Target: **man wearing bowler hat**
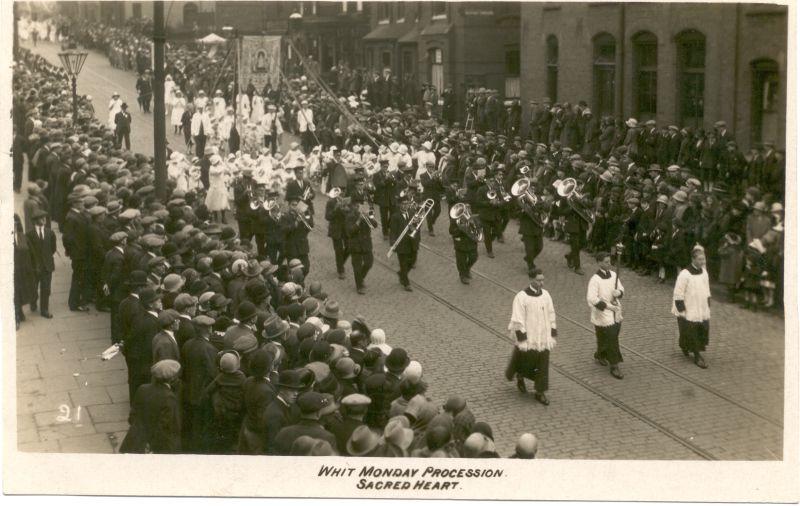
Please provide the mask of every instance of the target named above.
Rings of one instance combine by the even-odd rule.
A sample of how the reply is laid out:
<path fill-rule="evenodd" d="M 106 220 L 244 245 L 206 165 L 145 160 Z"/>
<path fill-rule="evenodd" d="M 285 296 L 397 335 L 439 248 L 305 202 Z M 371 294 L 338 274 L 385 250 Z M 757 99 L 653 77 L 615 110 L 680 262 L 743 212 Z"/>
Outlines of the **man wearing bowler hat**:
<path fill-rule="evenodd" d="M 161 307 L 161 295 L 152 287 L 147 287 L 139 293 L 139 298 L 144 310 L 134 315 L 132 328 L 123 341 L 123 351 L 128 368 L 129 397 L 132 399 L 138 387 L 150 381 L 150 367 L 152 363 L 152 338 L 162 329 L 158 318 Z"/>
<path fill-rule="evenodd" d="M 116 135 L 115 146 L 118 150 L 120 148 L 124 139 L 126 150 L 130 151 L 131 147 L 130 137 L 132 117 L 128 111 L 128 106 L 126 103 L 122 103 L 120 111 L 114 116 L 115 130 L 115 137 Z"/>
<path fill-rule="evenodd" d="M 49 299 L 51 288 L 52 274 L 54 270 L 54 263 L 53 256 L 57 249 L 55 234 L 46 224 L 48 214 L 43 210 L 36 210 L 33 215 L 34 226 L 27 233 L 35 276 L 35 282 L 31 304 L 31 310 L 35 311 L 38 299 L 41 315 L 49 320 L 53 316 L 49 311 Z"/>
<path fill-rule="evenodd" d="M 277 434 L 275 440 L 276 454 L 281 455 L 290 455 L 292 445 L 296 439 L 304 435 L 329 442 L 332 447 L 337 447 L 337 442 L 335 436 L 324 428 L 320 421 L 321 412 L 335 409 L 335 404 L 323 394 L 310 390 L 299 395 L 296 402 L 300 412 L 299 420 L 294 424 L 283 427 Z"/>
<path fill-rule="evenodd" d="M 299 418 L 299 409 L 294 405 L 301 390 L 310 388 L 314 380 L 313 373 L 305 369 L 289 369 L 280 372 L 277 385 L 277 394 L 274 401 L 270 403 L 264 415 L 267 430 L 266 437 L 266 453 L 272 455 L 279 455 L 279 450 L 277 436 L 282 428 L 294 424 Z"/>

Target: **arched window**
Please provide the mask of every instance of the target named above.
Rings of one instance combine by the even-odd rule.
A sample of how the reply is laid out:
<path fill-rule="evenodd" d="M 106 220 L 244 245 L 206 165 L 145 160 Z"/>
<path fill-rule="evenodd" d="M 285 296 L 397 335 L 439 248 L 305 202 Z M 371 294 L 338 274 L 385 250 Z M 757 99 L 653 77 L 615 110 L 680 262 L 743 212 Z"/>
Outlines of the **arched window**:
<path fill-rule="evenodd" d="M 756 143 L 770 142 L 778 146 L 780 121 L 779 86 L 780 85 L 778 64 L 772 59 L 760 59 L 751 62 L 752 76 L 752 92 L 751 111 L 752 115 L 751 122 L 752 141 Z"/>
<path fill-rule="evenodd" d="M 546 94 L 553 103 L 557 102 L 558 80 L 558 38 L 554 35 L 549 35 L 546 40 L 546 56 L 545 60 L 546 64 Z"/>
<path fill-rule="evenodd" d="M 183 25 L 191 27 L 197 21 L 198 17 L 199 10 L 197 4 L 191 2 L 184 5 L 183 10 Z"/>
<path fill-rule="evenodd" d="M 658 44 L 656 36 L 650 32 L 640 32 L 632 38 L 634 53 L 633 93 L 635 98 L 634 106 L 638 119 L 649 119 L 655 117 L 657 110 L 657 82 Z"/>
<path fill-rule="evenodd" d="M 597 115 L 604 116 L 614 114 L 615 90 L 616 52 L 616 43 L 614 37 L 607 33 L 602 33 L 595 36 L 593 40 L 593 106 Z"/>
<path fill-rule="evenodd" d="M 679 117 L 681 125 L 699 127 L 703 125 L 704 109 L 704 84 L 705 62 L 705 37 L 701 32 L 694 30 L 688 30 L 680 33 L 676 38 L 678 63 L 678 85 Z"/>

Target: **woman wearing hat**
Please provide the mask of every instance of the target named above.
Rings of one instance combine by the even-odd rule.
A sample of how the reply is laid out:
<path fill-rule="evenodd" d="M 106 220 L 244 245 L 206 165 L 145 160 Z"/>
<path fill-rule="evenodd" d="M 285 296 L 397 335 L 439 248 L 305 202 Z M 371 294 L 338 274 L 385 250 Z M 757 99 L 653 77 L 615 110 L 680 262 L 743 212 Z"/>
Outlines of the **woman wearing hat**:
<path fill-rule="evenodd" d="M 741 243 L 742 243 L 741 237 L 737 234 L 733 232 L 727 232 L 723 238 L 717 253 L 719 257 L 719 267 L 718 282 L 726 287 L 729 302 L 734 302 L 742 273 L 744 257 Z"/>

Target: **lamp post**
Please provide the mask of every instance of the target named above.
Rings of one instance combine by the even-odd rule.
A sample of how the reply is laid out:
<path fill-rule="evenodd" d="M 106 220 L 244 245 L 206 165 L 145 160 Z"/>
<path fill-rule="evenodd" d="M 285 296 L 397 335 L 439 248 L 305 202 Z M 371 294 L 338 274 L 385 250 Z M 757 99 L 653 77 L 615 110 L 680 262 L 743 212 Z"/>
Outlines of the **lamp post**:
<path fill-rule="evenodd" d="M 75 50 L 69 50 L 58 54 L 58 55 L 64 68 L 71 79 L 72 88 L 73 114 L 73 124 L 77 123 L 78 114 L 77 93 L 77 78 L 89 53 Z"/>

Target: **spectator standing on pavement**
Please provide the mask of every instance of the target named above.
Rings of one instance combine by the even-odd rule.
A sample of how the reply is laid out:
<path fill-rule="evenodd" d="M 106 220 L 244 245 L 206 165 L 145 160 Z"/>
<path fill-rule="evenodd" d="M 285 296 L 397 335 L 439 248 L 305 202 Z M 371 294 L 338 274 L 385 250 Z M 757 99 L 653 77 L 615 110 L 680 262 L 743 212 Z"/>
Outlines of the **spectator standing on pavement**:
<path fill-rule="evenodd" d="M 181 368 L 180 363 L 174 360 L 162 360 L 152 366 L 150 370 L 151 382 L 140 387 L 132 399 L 129 420 L 130 428 L 120 447 L 120 453 L 179 453 L 181 449 L 181 416 L 178 396 L 174 383 L 178 379 Z"/>
<path fill-rule="evenodd" d="M 543 288 L 544 275 L 541 269 L 535 268 L 528 272 L 530 283 L 526 289 L 518 292 L 513 301 L 511 318 L 508 328 L 516 342 L 511 360 L 506 371 L 506 377 L 510 380 L 516 376 L 518 389 L 524 393 L 528 391 L 524 379 L 534 380 L 535 386 L 535 399 L 546 406 L 550 403 L 545 394 L 548 388 L 550 351 L 555 347 L 557 332 L 554 306 L 549 292 Z"/>
<path fill-rule="evenodd" d="M 62 231 L 62 238 L 65 254 L 71 259 L 72 267 L 72 276 L 68 301 L 70 311 L 80 311 L 85 312 L 90 309 L 86 306 L 87 301 L 85 295 L 89 291 L 85 288 L 89 258 L 88 235 L 88 220 L 82 208 L 83 199 L 80 195 L 70 194 L 68 201 L 70 208 L 64 219 Z"/>
<path fill-rule="evenodd" d="M 53 316 L 49 311 L 49 300 L 51 289 L 52 274 L 55 268 L 53 257 L 57 250 L 57 240 L 54 232 L 46 226 L 48 214 L 43 210 L 38 210 L 33 214 L 34 228 L 27 232 L 34 272 L 34 288 L 30 305 L 32 311 L 37 310 L 37 298 L 41 316 L 50 320 Z"/>
<path fill-rule="evenodd" d="M 691 253 L 691 265 L 681 271 L 678 276 L 674 287 L 672 314 L 677 317 L 679 336 L 679 346 L 686 357 L 693 355 L 695 364 L 699 367 L 704 369 L 708 367 L 701 353 L 705 350 L 709 340 L 710 308 L 710 290 L 708 273 L 705 268 L 706 258 L 704 249 L 700 246 L 695 246 Z"/>
<path fill-rule="evenodd" d="M 117 149 L 121 148 L 124 139 L 125 144 L 125 149 L 129 151 L 131 149 L 130 138 L 132 117 L 127 110 L 128 107 L 126 103 L 122 103 L 120 112 L 117 113 L 114 120 L 115 124 L 116 144 Z"/>
<path fill-rule="evenodd" d="M 14 243 L 14 303 L 17 329 L 21 321 L 25 321 L 25 318 L 22 306 L 29 303 L 32 299 L 35 288 L 35 279 L 34 268 L 28 238 L 23 231 L 21 220 L 17 214 L 14 215 L 14 229 L 13 233 Z"/>

